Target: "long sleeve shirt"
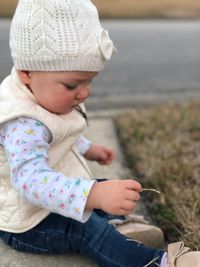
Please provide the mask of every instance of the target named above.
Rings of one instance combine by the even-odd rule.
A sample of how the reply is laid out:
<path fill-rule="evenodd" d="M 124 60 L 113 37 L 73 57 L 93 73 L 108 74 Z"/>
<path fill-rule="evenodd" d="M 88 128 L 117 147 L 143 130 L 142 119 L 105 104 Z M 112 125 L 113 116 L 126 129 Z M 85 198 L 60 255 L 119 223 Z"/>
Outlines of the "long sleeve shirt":
<path fill-rule="evenodd" d="M 38 206 L 70 218 L 83 222 L 87 221 L 93 211 L 86 211 L 85 207 L 89 193 L 95 181 L 90 181 L 86 180 L 81 177 L 73 178 L 68 177 L 61 173 L 57 172 L 48 166 L 48 153 L 50 148 L 49 141 L 50 143 L 51 134 L 47 127 L 39 121 L 29 118 L 23 117 L 11 120 L 3 124 L 0 128 L 0 144 L 4 147 L 8 160 L 11 172 L 11 180 L 13 185 L 19 193 L 31 203 Z M 78 151 L 83 154 L 87 152 L 91 144 L 89 140 L 81 136 L 77 143 Z"/>

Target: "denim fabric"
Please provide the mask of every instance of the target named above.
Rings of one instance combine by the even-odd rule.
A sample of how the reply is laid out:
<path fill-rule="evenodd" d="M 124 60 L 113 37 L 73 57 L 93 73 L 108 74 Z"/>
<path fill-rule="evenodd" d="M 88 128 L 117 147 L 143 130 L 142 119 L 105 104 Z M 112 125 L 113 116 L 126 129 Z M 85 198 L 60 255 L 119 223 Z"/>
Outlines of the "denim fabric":
<path fill-rule="evenodd" d="M 112 225 L 108 224 L 108 218 L 106 218 L 106 213 L 101 211 L 95 210 L 89 220 L 84 224 L 57 214 L 51 214 L 38 225 L 34 228 L 24 233 L 17 234 L 0 231 L 0 236 L 4 241 L 7 244 L 19 251 L 42 254 L 57 254 L 71 252 L 75 252 L 83 254 L 94 260 L 99 267 L 142 267 L 148 263 L 153 259 L 158 258 L 156 263 L 159 264 L 164 253 L 164 251 L 149 248 L 140 243 L 133 241 L 127 241 L 126 237 L 120 234 Z M 148 266 L 152 267 L 159 266 L 153 263 Z"/>
<path fill-rule="evenodd" d="M 157 258 L 158 259 L 147 267 L 154 267 L 160 264 L 164 251 L 154 249 L 147 247 L 142 244 L 135 241 L 127 241 L 127 238 L 118 232 L 112 225 L 108 224 L 109 220 L 117 218 L 124 219 L 124 216 L 116 216 L 110 215 L 101 210 L 95 210 L 88 221 L 84 224 L 69 218 L 64 217 L 60 215 L 52 213 L 38 225 L 34 228 L 24 233 L 17 234 L 0 231 L 0 236 L 6 244 L 20 251 L 38 254 L 58 254 L 72 252 L 80 253 L 85 255 L 94 260 L 99 267 L 142 267 Z M 107 179 L 97 179 L 97 182 L 102 182 Z"/>

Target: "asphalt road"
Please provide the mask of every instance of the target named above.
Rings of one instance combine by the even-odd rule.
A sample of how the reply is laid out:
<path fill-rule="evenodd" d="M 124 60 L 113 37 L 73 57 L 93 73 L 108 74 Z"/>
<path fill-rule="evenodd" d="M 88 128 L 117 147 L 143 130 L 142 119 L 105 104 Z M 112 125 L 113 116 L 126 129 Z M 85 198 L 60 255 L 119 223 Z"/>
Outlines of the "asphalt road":
<path fill-rule="evenodd" d="M 118 21 L 112 22 L 106 21 L 105 26 L 110 30 L 110 34 L 115 41 L 118 50 L 118 54 L 113 56 L 113 60 L 109 68 L 106 68 L 102 77 L 103 87 L 117 85 L 115 89 L 117 93 L 123 93 L 121 88 L 125 87 L 127 92 L 137 91 L 160 90 L 200 88 L 200 51 L 199 47 L 200 41 L 200 21 Z"/>
<path fill-rule="evenodd" d="M 116 103 L 119 106 L 126 106 L 143 99 L 151 97 L 153 102 L 154 98 L 165 96 L 175 98 L 181 95 L 193 95 L 195 98 L 200 95 L 200 51 L 199 47 L 200 41 L 200 20 L 186 21 L 165 21 L 155 20 L 151 21 L 117 20 L 105 20 L 101 22 L 105 28 L 108 29 L 118 51 L 100 75 L 96 79 L 93 83 L 93 89 L 91 95 L 91 100 L 88 101 L 88 106 L 92 108 L 108 108 Z M 12 65 L 9 53 L 8 41 L 10 20 L 0 20 L 0 81 L 8 74 Z"/>

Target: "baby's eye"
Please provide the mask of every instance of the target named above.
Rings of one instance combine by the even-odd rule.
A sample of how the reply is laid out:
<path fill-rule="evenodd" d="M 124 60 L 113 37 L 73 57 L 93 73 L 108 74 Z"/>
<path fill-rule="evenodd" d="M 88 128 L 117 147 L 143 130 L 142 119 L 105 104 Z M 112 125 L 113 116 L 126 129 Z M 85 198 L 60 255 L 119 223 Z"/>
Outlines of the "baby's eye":
<path fill-rule="evenodd" d="M 71 85 L 65 84 L 63 85 L 67 88 L 65 89 L 72 90 L 73 90 L 77 88 L 77 85 Z"/>

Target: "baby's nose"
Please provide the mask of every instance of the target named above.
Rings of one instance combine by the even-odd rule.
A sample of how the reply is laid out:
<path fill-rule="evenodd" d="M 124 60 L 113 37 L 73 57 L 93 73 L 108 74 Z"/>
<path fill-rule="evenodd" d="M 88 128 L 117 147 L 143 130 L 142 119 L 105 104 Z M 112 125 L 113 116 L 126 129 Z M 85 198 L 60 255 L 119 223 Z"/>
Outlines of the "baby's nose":
<path fill-rule="evenodd" d="M 77 92 L 76 99 L 80 101 L 84 100 L 88 97 L 90 93 L 90 89 L 89 86 L 86 86 L 82 87 L 78 93 Z"/>

